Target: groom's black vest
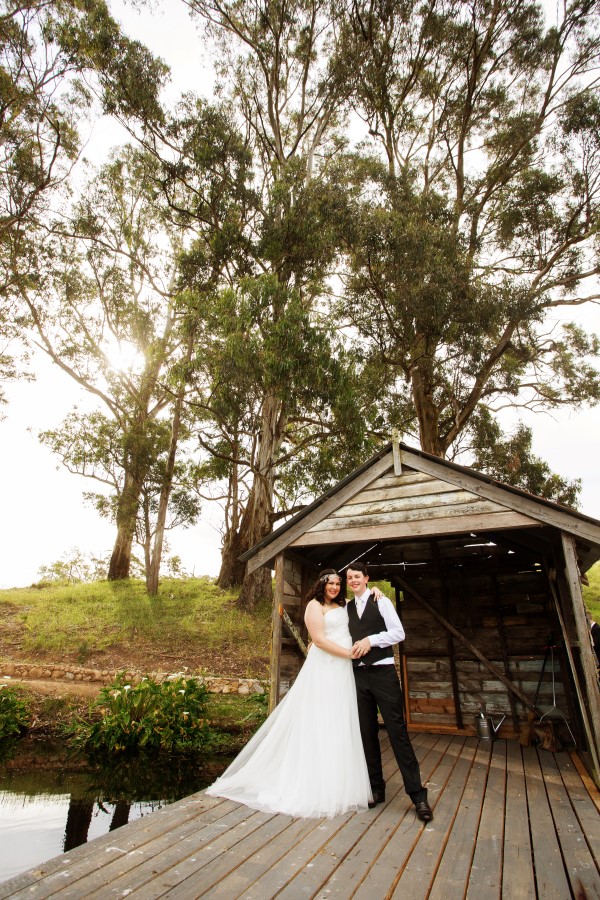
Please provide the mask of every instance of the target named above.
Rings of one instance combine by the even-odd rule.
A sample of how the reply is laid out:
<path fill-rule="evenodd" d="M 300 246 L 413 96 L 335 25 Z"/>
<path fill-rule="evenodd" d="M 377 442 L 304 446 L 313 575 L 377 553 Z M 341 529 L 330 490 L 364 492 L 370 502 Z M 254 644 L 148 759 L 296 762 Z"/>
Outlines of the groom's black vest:
<path fill-rule="evenodd" d="M 361 617 L 358 616 L 355 600 L 351 600 L 347 605 L 350 633 L 353 641 L 355 642 L 371 635 L 388 630 L 385 621 L 370 593 Z M 384 659 L 394 660 L 392 646 L 383 648 L 374 647 L 361 659 L 353 660 L 353 665 L 357 668 L 361 662 L 367 666 Z"/>

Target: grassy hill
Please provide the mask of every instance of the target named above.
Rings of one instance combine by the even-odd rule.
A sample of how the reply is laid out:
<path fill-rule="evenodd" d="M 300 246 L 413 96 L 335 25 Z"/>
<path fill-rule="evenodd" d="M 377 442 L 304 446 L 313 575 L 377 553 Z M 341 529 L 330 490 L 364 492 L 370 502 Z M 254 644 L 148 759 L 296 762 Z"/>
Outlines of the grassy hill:
<path fill-rule="evenodd" d="M 209 578 L 164 579 L 156 598 L 149 598 L 141 581 L 70 584 L 41 583 L 27 588 L 0 591 L 0 660 L 67 661 L 83 666 L 106 669 L 132 668 L 143 671 L 181 671 L 186 667 L 191 672 L 248 677 L 265 677 L 268 671 L 271 610 L 269 604 L 262 604 L 252 616 L 236 608 L 233 593 L 220 590 Z"/>

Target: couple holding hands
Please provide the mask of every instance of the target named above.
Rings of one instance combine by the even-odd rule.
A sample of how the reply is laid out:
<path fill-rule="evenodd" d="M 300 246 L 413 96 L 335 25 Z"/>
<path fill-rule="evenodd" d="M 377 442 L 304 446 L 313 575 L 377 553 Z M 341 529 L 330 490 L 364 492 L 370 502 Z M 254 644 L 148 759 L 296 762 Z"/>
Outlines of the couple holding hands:
<path fill-rule="evenodd" d="M 330 817 L 350 811 L 373 807 L 386 800 L 378 731 L 378 709 L 382 716 L 407 792 L 414 804 L 418 818 L 428 823 L 433 817 L 405 723 L 402 694 L 394 662 L 393 645 L 405 639 L 404 630 L 391 601 L 376 588 L 371 592 L 368 587 L 369 576 L 366 566 L 357 561 L 347 568 L 347 584 L 355 597 L 348 602 L 340 596 L 342 579 L 334 569 L 325 569 L 309 593 L 304 619 L 312 641 L 306 660 L 291 689 L 221 777 L 205 793 L 225 797 L 262 811 L 282 813 L 297 817 Z"/>

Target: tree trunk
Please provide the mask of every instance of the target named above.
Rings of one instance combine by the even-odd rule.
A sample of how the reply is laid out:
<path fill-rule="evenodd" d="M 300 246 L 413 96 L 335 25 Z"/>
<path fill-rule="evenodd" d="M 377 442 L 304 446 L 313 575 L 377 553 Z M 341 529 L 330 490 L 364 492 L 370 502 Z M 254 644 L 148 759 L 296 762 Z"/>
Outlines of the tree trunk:
<path fill-rule="evenodd" d="M 443 458 L 447 449 L 442 442 L 439 432 L 439 412 L 434 400 L 434 391 L 432 381 L 423 371 L 420 363 L 419 367 L 415 366 L 411 372 L 411 381 L 413 400 L 418 420 L 421 449 L 436 456 Z"/>
<path fill-rule="evenodd" d="M 263 405 L 261 431 L 257 457 L 257 466 L 253 484 L 242 519 L 238 536 L 240 553 L 244 552 L 270 533 L 272 525 L 274 474 L 277 458 L 283 438 L 286 421 L 286 416 L 283 401 L 271 394 L 266 397 Z M 239 607 L 252 612 L 260 599 L 271 599 L 272 595 L 271 571 L 262 567 L 250 575 L 245 573 L 241 583 L 241 591 L 237 602 Z"/>
<path fill-rule="evenodd" d="M 151 562 L 147 574 L 147 591 L 149 595 L 156 596 L 159 584 L 159 575 L 163 549 L 165 526 L 169 500 L 172 489 L 176 455 L 181 422 L 181 417 L 183 402 L 184 388 L 179 391 L 174 407 L 169 452 L 160 496 Z"/>
<path fill-rule="evenodd" d="M 239 527 L 235 528 L 232 525 L 226 532 L 223 544 L 221 564 L 217 583 L 220 588 L 225 590 L 242 584 L 246 567 L 244 563 L 240 562 L 238 558 L 244 551 L 241 544 L 241 537 Z"/>
<path fill-rule="evenodd" d="M 134 478 L 130 473 L 126 471 L 124 488 L 118 504 L 117 513 L 117 534 L 109 566 L 108 577 L 109 581 L 129 578 L 132 545 L 135 532 L 136 519 L 139 506 L 139 499 L 144 478 L 138 477 Z"/>

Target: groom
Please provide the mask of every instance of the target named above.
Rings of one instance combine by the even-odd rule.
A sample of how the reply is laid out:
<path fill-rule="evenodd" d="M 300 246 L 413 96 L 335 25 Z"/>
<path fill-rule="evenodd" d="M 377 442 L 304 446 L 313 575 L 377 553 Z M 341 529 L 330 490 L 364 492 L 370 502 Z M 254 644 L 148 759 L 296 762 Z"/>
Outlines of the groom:
<path fill-rule="evenodd" d="M 404 717 L 403 698 L 394 662 L 393 645 L 405 639 L 404 630 L 392 602 L 384 595 L 376 602 L 368 587 L 369 576 L 366 566 L 356 561 L 346 570 L 347 582 L 355 597 L 347 603 L 350 634 L 354 642 L 352 655 L 357 694 L 360 729 L 373 795 L 372 807 L 385 801 L 385 786 L 378 733 L 378 707 L 381 713 L 406 790 L 415 806 L 418 818 L 426 823 L 433 819 L 433 813 L 427 801 L 427 790 L 422 786 L 419 765 L 410 741 Z"/>

